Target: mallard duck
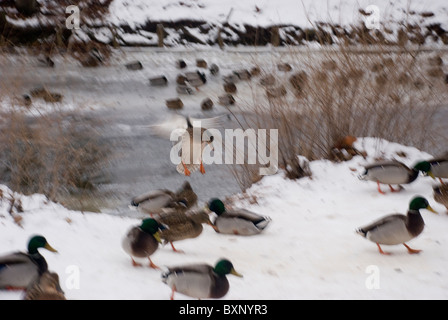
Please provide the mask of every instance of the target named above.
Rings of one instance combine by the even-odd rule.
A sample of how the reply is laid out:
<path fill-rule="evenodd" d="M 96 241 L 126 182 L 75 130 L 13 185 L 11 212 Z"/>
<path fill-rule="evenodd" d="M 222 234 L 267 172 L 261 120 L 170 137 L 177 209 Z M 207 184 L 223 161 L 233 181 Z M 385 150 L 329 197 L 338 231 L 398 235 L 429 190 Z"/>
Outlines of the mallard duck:
<path fill-rule="evenodd" d="M 185 212 L 174 209 L 168 209 L 159 215 L 156 219 L 162 225 L 166 226 L 166 228 L 160 232 L 160 236 L 164 243 L 168 243 L 169 242 L 174 252 L 181 252 L 174 247 L 173 242 L 186 239 L 196 238 L 202 233 L 203 229 L 202 223 L 206 223 L 213 227 L 213 225 L 210 220 L 208 213 L 203 210 L 197 210 Z"/>
<path fill-rule="evenodd" d="M 197 204 L 198 197 L 196 193 L 193 190 L 189 182 L 185 181 L 182 186 L 176 193 L 176 200 L 181 203 L 185 205 L 186 209 L 190 209 L 191 208 Z"/>
<path fill-rule="evenodd" d="M 173 99 L 169 99 L 165 100 L 166 105 L 168 109 L 174 110 L 178 110 L 182 109 L 184 105 L 181 99 L 179 98 L 175 98 Z"/>
<path fill-rule="evenodd" d="M 252 76 L 251 72 L 249 70 L 245 69 L 241 69 L 239 70 L 233 71 L 233 74 L 237 76 L 239 80 L 250 80 Z"/>
<path fill-rule="evenodd" d="M 270 222 L 272 220 L 268 217 L 257 214 L 248 210 L 239 208 L 227 211 L 224 204 L 220 199 L 211 199 L 208 204 L 208 209 L 216 213 L 217 217 L 214 222 L 216 232 L 225 234 L 246 235 L 253 235 L 261 233 L 267 226 Z"/>
<path fill-rule="evenodd" d="M 66 300 L 64 293 L 60 285 L 59 281 L 59 277 L 57 273 L 46 271 L 32 282 L 26 290 L 24 300 Z"/>
<path fill-rule="evenodd" d="M 209 98 L 205 98 L 201 103 L 201 108 L 203 111 L 207 111 L 212 109 L 214 104 L 212 100 Z"/>
<path fill-rule="evenodd" d="M 443 156 L 445 157 L 436 158 L 426 161 L 421 162 L 426 164 L 424 166 L 426 169 L 429 165 L 429 170 L 426 171 L 422 170 L 424 174 L 431 176 L 433 178 L 439 178 L 440 182 L 443 184 L 442 178 L 448 178 L 448 155 Z"/>
<path fill-rule="evenodd" d="M 141 70 L 143 69 L 143 64 L 139 61 L 133 61 L 126 64 L 125 65 L 125 66 L 127 69 L 132 71 Z"/>
<path fill-rule="evenodd" d="M 177 61 L 176 62 L 176 67 L 180 69 L 183 69 L 187 67 L 187 65 L 185 61 L 183 60 L 179 60 Z"/>
<path fill-rule="evenodd" d="M 176 201 L 176 197 L 175 193 L 167 189 L 159 189 L 157 190 L 153 190 L 144 194 L 134 197 L 131 201 L 131 205 L 137 207 L 139 211 L 149 214 L 155 214 L 160 212 L 163 208 L 172 206 Z"/>
<path fill-rule="evenodd" d="M 196 205 L 198 197 L 192 188 L 189 182 L 185 181 L 181 188 L 175 193 L 167 189 L 161 189 L 153 190 L 147 193 L 134 197 L 131 201 L 131 205 L 137 207 L 140 211 L 151 215 L 160 213 L 165 208 L 172 208 L 181 210 L 184 209 L 188 209 Z"/>
<path fill-rule="evenodd" d="M 209 145 L 213 151 L 213 145 L 214 137 L 208 133 L 206 128 L 200 128 L 200 134 L 201 140 L 196 142 L 194 133 L 195 129 L 190 122 L 189 125 L 185 132 L 181 138 L 181 149 L 179 154 L 181 158 L 181 162 L 177 165 L 176 169 L 180 174 L 184 174 L 186 176 L 190 176 L 192 172 L 199 170 L 202 174 L 205 174 L 205 171 L 202 160 L 202 156 L 204 149 Z"/>
<path fill-rule="evenodd" d="M 151 86 L 167 86 L 168 84 L 168 80 L 165 76 L 161 75 L 163 76 L 159 76 L 151 78 L 149 80 Z"/>
<path fill-rule="evenodd" d="M 358 177 L 362 180 L 368 180 L 377 182 L 378 188 L 378 193 L 385 194 L 380 188 L 380 184 L 388 184 L 391 191 L 396 192 L 400 191 L 402 188 L 401 184 L 407 184 L 412 182 L 417 179 L 420 171 L 429 171 L 429 164 L 426 162 L 419 162 L 411 169 L 401 162 L 394 160 L 390 160 L 388 161 L 381 161 L 365 166 L 365 172 Z M 397 190 L 392 187 L 393 184 L 399 185 L 400 189 Z"/>
<path fill-rule="evenodd" d="M 48 265 L 44 257 L 38 251 L 39 248 L 44 248 L 52 252 L 58 252 L 50 246 L 45 238 L 40 235 L 36 235 L 29 240 L 27 253 L 17 252 L 5 255 L 0 257 L 0 289 L 26 289 L 32 281 L 37 277 L 41 275 L 48 270 Z"/>
<path fill-rule="evenodd" d="M 176 168 L 179 173 L 189 176 L 193 172 L 199 169 L 202 174 L 206 174 L 202 162 L 202 154 L 205 147 L 209 145 L 213 150 L 213 145 L 214 137 L 207 132 L 207 128 L 218 128 L 222 126 L 222 122 L 223 116 L 219 116 L 211 118 L 198 119 L 190 117 L 186 117 L 178 115 L 174 115 L 160 124 L 150 126 L 152 134 L 172 140 L 172 139 L 180 139 L 180 154 L 181 160 Z M 198 135 L 200 141 L 196 142 L 194 131 L 199 130 Z M 173 138 L 173 133 L 178 134 Z M 197 148 L 197 152 L 193 151 Z"/>
<path fill-rule="evenodd" d="M 418 253 L 422 250 L 411 249 L 405 242 L 407 242 L 418 236 L 424 230 L 424 222 L 419 210 L 424 209 L 437 213 L 430 206 L 427 200 L 423 197 L 417 196 L 411 200 L 407 214 L 408 215 L 398 214 L 391 214 L 358 229 L 357 233 L 371 241 L 376 243 L 381 254 L 388 254 L 381 249 L 380 245 L 392 245 L 403 244 L 407 249 L 410 254 Z"/>
<path fill-rule="evenodd" d="M 169 267 L 167 272 L 162 275 L 162 281 L 168 285 L 172 289 L 171 300 L 174 300 L 174 293 L 178 292 L 191 297 L 200 299 L 205 298 L 221 298 L 229 291 L 229 283 L 226 277 L 227 274 L 231 274 L 242 278 L 242 275 L 235 271 L 232 263 L 228 259 L 223 259 L 218 261 L 214 267 L 207 264 L 197 264 L 174 267 Z"/>
<path fill-rule="evenodd" d="M 212 75 L 215 76 L 219 73 L 219 66 L 214 63 L 210 66 L 209 70 Z"/>
<path fill-rule="evenodd" d="M 158 248 L 158 244 L 161 243 L 160 234 L 160 229 L 162 228 L 157 221 L 151 218 L 149 218 L 142 221 L 141 225 L 132 227 L 125 236 L 122 241 L 122 246 L 125 252 L 129 254 L 131 258 L 133 266 L 141 266 L 141 264 L 136 262 L 133 257 L 142 258 L 149 258 L 149 267 L 156 269 L 160 268 L 155 265 L 152 261 L 150 257 Z"/>
<path fill-rule="evenodd" d="M 189 95 L 193 95 L 195 93 L 194 91 L 189 85 L 185 84 L 184 84 L 177 85 L 176 90 L 176 91 L 178 94 Z"/>
<path fill-rule="evenodd" d="M 218 97 L 218 103 L 223 106 L 229 106 L 234 105 L 236 101 L 232 94 L 228 93 L 227 93 Z"/>
<path fill-rule="evenodd" d="M 186 78 L 186 82 L 190 85 L 198 90 L 198 88 L 206 83 L 206 78 L 205 74 L 199 71 L 195 71 L 197 72 L 188 72 L 185 74 Z"/>
<path fill-rule="evenodd" d="M 233 83 L 224 83 L 223 86 L 225 92 L 228 93 L 235 93 L 237 92 L 237 88 L 235 84 Z"/>
<path fill-rule="evenodd" d="M 434 193 L 433 193 L 435 201 L 443 205 L 448 209 L 448 185 L 440 185 L 442 186 L 437 186 L 433 188 Z"/>

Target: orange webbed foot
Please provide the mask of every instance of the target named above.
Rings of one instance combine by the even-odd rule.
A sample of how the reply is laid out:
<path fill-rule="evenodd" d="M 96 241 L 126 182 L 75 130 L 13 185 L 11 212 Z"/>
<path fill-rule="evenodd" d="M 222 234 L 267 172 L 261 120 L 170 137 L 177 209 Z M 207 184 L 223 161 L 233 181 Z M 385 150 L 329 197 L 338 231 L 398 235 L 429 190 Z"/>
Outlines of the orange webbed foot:
<path fill-rule="evenodd" d="M 407 249 L 409 254 L 417 254 L 421 252 L 423 250 L 413 249 L 409 247 L 409 246 L 404 243 L 403 244 Z"/>
<path fill-rule="evenodd" d="M 200 168 L 200 172 L 203 174 L 205 174 L 205 170 L 202 162 L 201 161 Z"/>
<path fill-rule="evenodd" d="M 153 269 L 160 269 L 160 267 L 159 267 L 152 262 L 152 260 L 148 257 L 150 264 L 149 262 L 149 267 Z"/>
<path fill-rule="evenodd" d="M 376 243 L 378 247 L 380 254 L 385 255 L 391 255 L 391 253 L 385 252 L 384 252 L 378 243 Z"/>
<path fill-rule="evenodd" d="M 185 163 L 182 162 L 183 168 L 184 168 L 184 172 L 185 176 L 190 176 L 191 174 L 190 170 L 189 170 L 185 164 Z"/>
<path fill-rule="evenodd" d="M 132 265 L 135 267 L 142 267 L 142 264 L 141 264 L 137 262 L 131 257 L 132 261 Z"/>
<path fill-rule="evenodd" d="M 385 195 L 385 192 L 382 191 L 380 185 L 380 184 L 377 180 L 377 189 L 379 193 Z"/>

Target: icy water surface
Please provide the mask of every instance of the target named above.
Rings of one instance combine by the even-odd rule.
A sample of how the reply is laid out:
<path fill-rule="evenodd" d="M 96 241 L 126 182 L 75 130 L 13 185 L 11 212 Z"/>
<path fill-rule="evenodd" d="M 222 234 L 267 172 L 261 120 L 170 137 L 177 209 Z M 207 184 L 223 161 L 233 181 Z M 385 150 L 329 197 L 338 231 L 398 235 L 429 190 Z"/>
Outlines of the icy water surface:
<path fill-rule="evenodd" d="M 130 48 L 115 53 L 113 58 L 107 65 L 96 68 L 83 68 L 69 58 L 55 57 L 55 68 L 49 68 L 39 65 L 36 58 L 13 56 L 4 61 L 1 72 L 3 87 L 12 83 L 23 92 L 39 85 L 43 85 L 64 95 L 64 101 L 86 107 L 85 112 L 90 116 L 101 120 L 105 124 L 98 128 L 103 138 L 104 143 L 113 146 L 113 154 L 106 172 L 101 190 L 107 194 L 107 208 L 102 211 L 118 214 L 129 214 L 128 204 L 133 196 L 157 188 L 177 189 L 185 179 L 190 181 L 199 198 L 201 203 L 212 197 L 224 197 L 241 191 L 228 167 L 224 165 L 205 165 L 206 174 L 193 173 L 191 177 L 184 177 L 177 172 L 169 157 L 171 142 L 151 135 L 143 126 L 160 122 L 172 112 L 166 108 L 165 100 L 177 97 L 176 88 L 176 75 L 183 71 L 176 68 L 176 60 L 183 59 L 188 64 L 187 72 L 199 69 L 195 65 L 196 59 L 203 58 L 210 64 L 215 63 L 221 68 L 219 76 L 211 76 L 208 70 L 203 70 L 208 76 L 207 84 L 192 96 L 180 96 L 185 106 L 179 113 L 196 117 L 211 117 L 229 113 L 226 108 L 217 104 L 217 97 L 223 93 L 222 76 L 236 70 L 259 65 L 263 68 L 275 67 L 278 62 L 285 61 L 297 66 L 307 59 L 309 54 L 319 55 L 319 52 L 304 51 L 300 54 L 291 55 L 291 51 L 285 50 L 273 51 L 266 49 L 254 51 L 244 49 L 224 52 L 219 50 L 171 50 Z M 236 97 L 237 101 L 241 106 L 254 100 L 257 93 L 249 83 L 239 82 Z M 162 74 L 168 78 L 169 84 L 165 87 L 150 87 L 148 79 Z M 447 131 L 448 108 L 444 108 L 440 114 L 436 116 L 436 124 Z M 212 111 L 202 111 L 200 107 L 201 100 L 209 96 L 215 103 Z M 124 64 L 136 60 L 142 61 L 144 69 L 137 71 L 126 70 Z M 228 128 L 237 128 L 239 123 L 229 117 L 224 125 Z"/>
<path fill-rule="evenodd" d="M 174 111 L 168 110 L 164 100 L 177 97 L 176 88 L 176 77 L 180 72 L 200 70 L 195 64 L 196 59 L 203 58 L 210 64 L 215 63 L 220 66 L 220 74 L 213 78 L 207 69 L 202 69 L 208 76 L 207 84 L 192 96 L 181 96 L 185 107 L 176 113 L 200 118 L 228 114 L 228 110 L 217 104 L 217 97 L 223 93 L 222 84 L 222 76 L 230 73 L 234 70 L 253 66 L 258 55 L 249 52 L 224 54 L 220 51 L 169 51 L 149 49 L 129 49 L 124 51 L 117 52 L 107 65 L 95 68 L 83 68 L 69 58 L 55 57 L 55 68 L 42 67 L 35 57 L 12 56 L 3 61 L 2 76 L 4 87 L 13 82 L 19 95 L 37 86 L 44 86 L 50 90 L 64 94 L 64 103 L 80 105 L 88 116 L 100 119 L 104 125 L 98 128 L 103 138 L 103 143 L 113 146 L 109 167 L 105 171 L 104 182 L 101 188 L 107 195 L 107 212 L 125 214 L 129 213 L 128 205 L 133 196 L 158 188 L 176 189 L 186 180 L 190 181 L 201 202 L 207 201 L 210 197 L 224 197 L 241 191 L 227 165 L 205 166 L 206 174 L 194 173 L 189 177 L 184 177 L 177 172 L 169 157 L 172 145 L 170 141 L 149 135 L 149 130 L 141 127 L 162 121 Z M 168 87 L 150 87 L 148 78 L 165 74 L 169 82 Z M 250 85 L 240 83 L 237 98 L 240 102 L 251 97 Z M 213 110 L 205 112 L 200 109 L 200 102 L 208 96 L 215 102 Z M 135 60 L 141 61 L 144 68 L 138 71 L 127 70 L 124 64 Z M 185 60 L 188 66 L 185 70 L 176 69 L 176 62 L 179 58 Z M 226 128 L 234 128 L 239 125 L 230 118 L 224 118 Z M 260 53 L 271 59 L 272 53 Z"/>

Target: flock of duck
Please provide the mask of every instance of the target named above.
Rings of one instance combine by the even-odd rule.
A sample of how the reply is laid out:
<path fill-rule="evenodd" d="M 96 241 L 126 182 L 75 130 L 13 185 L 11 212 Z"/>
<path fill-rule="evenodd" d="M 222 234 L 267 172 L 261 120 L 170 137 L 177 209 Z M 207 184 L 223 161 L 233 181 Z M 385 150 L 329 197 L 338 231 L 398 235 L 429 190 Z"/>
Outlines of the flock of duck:
<path fill-rule="evenodd" d="M 143 266 L 134 259 L 148 259 L 150 268 L 160 269 L 150 258 L 162 243 L 170 243 L 173 251 L 182 252 L 174 247 L 174 242 L 198 237 L 203 229 L 203 224 L 209 224 L 217 233 L 248 236 L 260 234 L 270 224 L 271 218 L 240 208 L 228 209 L 220 199 L 212 199 L 202 208 L 197 208 L 198 197 L 188 182 L 184 182 L 180 189 L 175 192 L 165 189 L 159 189 L 134 197 L 131 202 L 140 212 L 150 215 L 134 226 L 122 238 L 122 248 L 130 256 L 132 265 L 136 267 Z M 0 289 L 18 289 L 25 290 L 25 299 L 47 300 L 65 299 L 57 274 L 49 271 L 47 262 L 38 249 L 43 248 L 56 253 L 43 236 L 37 235 L 29 240 L 27 253 L 17 252 L 0 256 Z M 225 275 L 231 274 L 242 277 L 234 268 L 233 263 L 226 259 L 221 259 L 213 266 L 202 264 L 184 265 L 169 267 L 167 271 L 162 273 L 162 281 L 171 288 L 171 300 L 176 292 L 195 298 L 221 298 L 229 291 L 229 283 Z M 359 179 L 374 181 L 378 184 L 378 191 L 384 194 L 379 185 L 384 184 L 389 185 L 391 192 L 399 192 L 403 185 L 415 181 L 421 172 L 425 175 L 440 179 L 441 185 L 434 187 L 434 199 L 448 208 L 448 186 L 441 180 L 448 178 L 448 156 L 419 162 L 412 169 L 397 161 L 380 161 L 367 166 Z M 357 233 L 376 244 L 381 254 L 390 254 L 382 250 L 381 245 L 394 245 L 403 244 L 411 255 L 421 251 L 410 247 L 405 243 L 416 237 L 423 231 L 424 222 L 419 210 L 425 209 L 436 213 L 429 204 L 428 200 L 420 196 L 416 196 L 410 202 L 407 214 L 391 214 L 358 229 Z M 398 190 L 391 186 L 398 185 Z"/>
<path fill-rule="evenodd" d="M 228 209 L 220 199 L 211 199 L 205 207 L 201 209 L 196 206 L 198 198 L 189 183 L 185 182 L 177 192 L 165 189 L 154 190 L 133 198 L 131 204 L 150 217 L 143 219 L 139 225 L 133 226 L 122 238 L 122 248 L 130 256 L 133 267 L 139 267 L 143 265 L 135 259 L 149 259 L 149 268 L 160 269 L 150 258 L 158 249 L 161 243 L 170 243 L 174 252 L 183 252 L 174 247 L 173 242 L 199 237 L 202 232 L 204 224 L 208 224 L 217 232 L 224 234 L 243 235 L 247 236 L 259 234 L 267 227 L 271 219 L 245 209 L 240 208 Z M 51 247 L 43 236 L 37 235 L 29 240 L 27 253 L 17 252 L 0 256 L 0 289 L 7 290 L 25 290 L 25 299 L 40 300 L 57 300 L 66 299 L 59 283 L 59 279 L 56 273 L 49 271 L 47 262 L 38 249 L 43 248 L 53 252 L 58 252 Z M 178 292 L 194 298 L 221 298 L 229 291 L 229 283 L 225 275 L 231 274 L 242 277 L 234 268 L 232 263 L 226 259 L 220 259 L 214 267 L 207 264 L 198 264 L 169 267 L 167 271 L 162 274 L 162 279 L 172 290 L 171 299 L 174 299 L 174 293 Z M 213 223 L 210 216 L 213 211 L 216 216 Z"/>
<path fill-rule="evenodd" d="M 170 243 L 173 251 L 181 252 L 173 246 L 173 242 L 198 237 L 203 229 L 203 224 L 209 224 L 217 233 L 249 236 L 261 233 L 271 221 L 269 217 L 263 216 L 245 209 L 239 208 L 229 210 L 220 199 L 211 199 L 203 209 L 195 208 L 198 198 L 187 181 L 176 193 L 165 189 L 155 190 L 133 198 L 131 204 L 152 217 L 143 219 L 142 224 L 132 227 L 123 239 L 122 244 L 124 251 L 130 255 L 133 266 L 140 266 L 133 258 L 148 258 L 150 268 L 158 268 L 152 261 L 150 257 L 158 248 L 159 243 Z M 229 284 L 226 275 L 230 274 L 241 277 L 235 270 L 232 263 L 226 259 L 220 259 L 214 267 L 204 264 L 198 264 L 172 267 L 162 274 L 162 280 L 172 289 L 171 300 L 175 292 L 179 292 L 188 296 L 198 298 L 221 298 L 229 291 Z M 212 223 L 210 216 L 211 211 L 215 213 L 216 217 Z"/>
<path fill-rule="evenodd" d="M 150 217 L 143 219 L 140 224 L 133 227 L 123 236 L 122 248 L 130 257 L 133 266 L 138 267 L 142 265 L 135 259 L 148 259 L 150 268 L 160 269 L 150 258 L 158 249 L 160 244 L 170 244 L 174 252 L 182 252 L 174 247 L 174 242 L 198 237 L 203 232 L 203 224 L 209 224 L 217 233 L 248 236 L 260 234 L 269 224 L 272 219 L 241 208 L 228 209 L 220 199 L 211 199 L 204 208 L 197 208 L 198 198 L 189 183 L 185 182 L 177 192 L 164 189 L 153 190 L 133 198 L 131 204 Z M 0 256 L 0 289 L 25 289 L 25 299 L 65 299 L 57 274 L 49 271 L 47 262 L 39 252 L 40 247 L 55 252 L 43 236 L 37 235 L 29 240 L 27 253 L 17 252 Z M 172 289 L 171 300 L 176 292 L 195 298 L 221 298 L 229 291 L 229 283 L 225 275 L 230 274 L 241 277 L 228 259 L 221 259 L 214 266 L 200 264 L 171 267 L 162 274 L 162 280 Z M 434 187 L 434 200 L 448 207 L 448 186 L 441 180 L 448 178 L 448 154 L 443 157 L 419 162 L 411 168 L 398 161 L 380 161 L 367 166 L 359 179 L 377 182 L 378 193 L 385 194 L 380 185 L 385 183 L 393 193 L 402 190 L 402 185 L 411 183 L 417 179 L 421 172 L 425 175 L 440 179 L 441 185 Z M 358 229 L 357 233 L 376 244 L 381 254 L 389 254 L 382 250 L 381 245 L 394 245 L 403 244 L 412 255 L 421 251 L 409 247 L 406 243 L 416 237 L 423 231 L 424 222 L 419 210 L 424 209 L 434 212 L 427 199 L 417 196 L 410 201 L 407 215 L 391 214 Z M 153 132 L 163 137 L 171 133 L 174 127 L 187 130 L 182 138 L 192 147 L 193 118 L 176 116 L 165 123 L 152 126 Z M 186 176 L 197 169 L 204 175 L 205 171 L 200 158 L 200 166 L 195 167 L 196 159 L 186 159 L 182 154 L 182 160 L 177 169 Z M 200 86 L 194 80 L 205 83 L 204 75 L 198 72 L 194 74 L 187 74 L 187 82 Z M 204 128 L 217 126 L 220 117 L 201 120 Z M 201 151 L 207 145 L 213 143 L 213 136 L 201 144 Z M 152 85 L 156 85 L 156 81 L 166 82 L 166 78 L 152 79 Z M 399 185 L 397 190 L 391 185 Z"/>
<path fill-rule="evenodd" d="M 444 184 L 442 178 L 448 178 L 448 154 L 443 157 L 433 159 L 426 161 L 420 161 L 411 168 L 400 162 L 395 160 L 389 161 L 382 161 L 374 163 L 365 167 L 365 172 L 359 178 L 363 180 L 369 180 L 377 183 L 379 193 L 386 194 L 381 189 L 380 184 L 387 184 L 392 192 L 398 192 L 402 190 L 402 184 L 409 184 L 416 180 L 421 172 L 425 175 L 440 179 L 441 185 L 433 188 L 434 199 L 448 208 L 448 185 Z M 436 213 L 429 204 L 428 200 L 420 196 L 416 196 L 410 202 L 407 215 L 397 214 L 391 214 L 358 229 L 357 233 L 371 241 L 377 244 L 380 254 L 390 254 L 383 251 L 380 245 L 394 245 L 403 244 L 407 249 L 410 254 L 419 253 L 421 250 L 412 249 L 405 243 L 420 235 L 424 228 L 424 222 L 419 210 L 424 209 Z M 394 189 L 392 185 L 398 185 L 398 189 Z"/>

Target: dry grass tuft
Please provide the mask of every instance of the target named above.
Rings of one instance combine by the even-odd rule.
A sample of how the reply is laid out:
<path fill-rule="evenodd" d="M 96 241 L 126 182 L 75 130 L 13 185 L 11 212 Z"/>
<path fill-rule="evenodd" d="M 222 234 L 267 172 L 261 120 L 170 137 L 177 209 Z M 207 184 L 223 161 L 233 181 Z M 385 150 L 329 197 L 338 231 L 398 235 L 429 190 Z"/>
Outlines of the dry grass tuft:
<path fill-rule="evenodd" d="M 58 201 L 69 195 L 76 195 L 93 192 L 96 187 L 96 180 L 102 175 L 102 169 L 107 161 L 110 150 L 108 146 L 103 144 L 98 129 L 101 125 L 100 121 L 77 114 L 77 111 L 71 112 L 62 111 L 55 106 L 50 113 L 42 113 L 38 116 L 30 115 L 29 108 L 10 105 L 6 108 L 0 107 L 1 116 L 0 127 L 0 182 L 8 185 L 12 190 L 25 194 L 40 193 L 45 195 L 53 201 Z M 2 99 L 0 104 L 6 104 L 8 100 Z M 47 106 L 53 106 L 54 102 Z"/>
<path fill-rule="evenodd" d="M 266 86 L 257 85 L 253 87 L 253 100 L 244 104 L 244 128 L 275 128 L 279 130 L 279 166 L 285 170 L 287 177 L 295 179 L 308 175 L 299 162 L 298 154 L 304 156 L 310 160 L 321 159 L 332 159 L 334 146 L 345 136 L 366 136 L 382 138 L 437 153 L 438 144 L 441 140 L 440 131 L 433 124 L 435 117 L 447 101 L 448 95 L 441 67 L 428 65 L 427 53 L 416 51 L 398 50 L 393 52 L 383 48 L 363 53 L 353 52 L 343 46 L 326 52 L 322 55 L 311 52 L 303 62 L 303 55 L 297 57 L 295 72 L 288 77 L 276 73 L 275 69 L 261 70 L 261 77 L 269 75 L 277 87 L 286 87 L 288 94 L 262 96 Z M 249 165 L 244 165 L 232 169 L 243 190 L 261 178 L 256 167 Z"/>

